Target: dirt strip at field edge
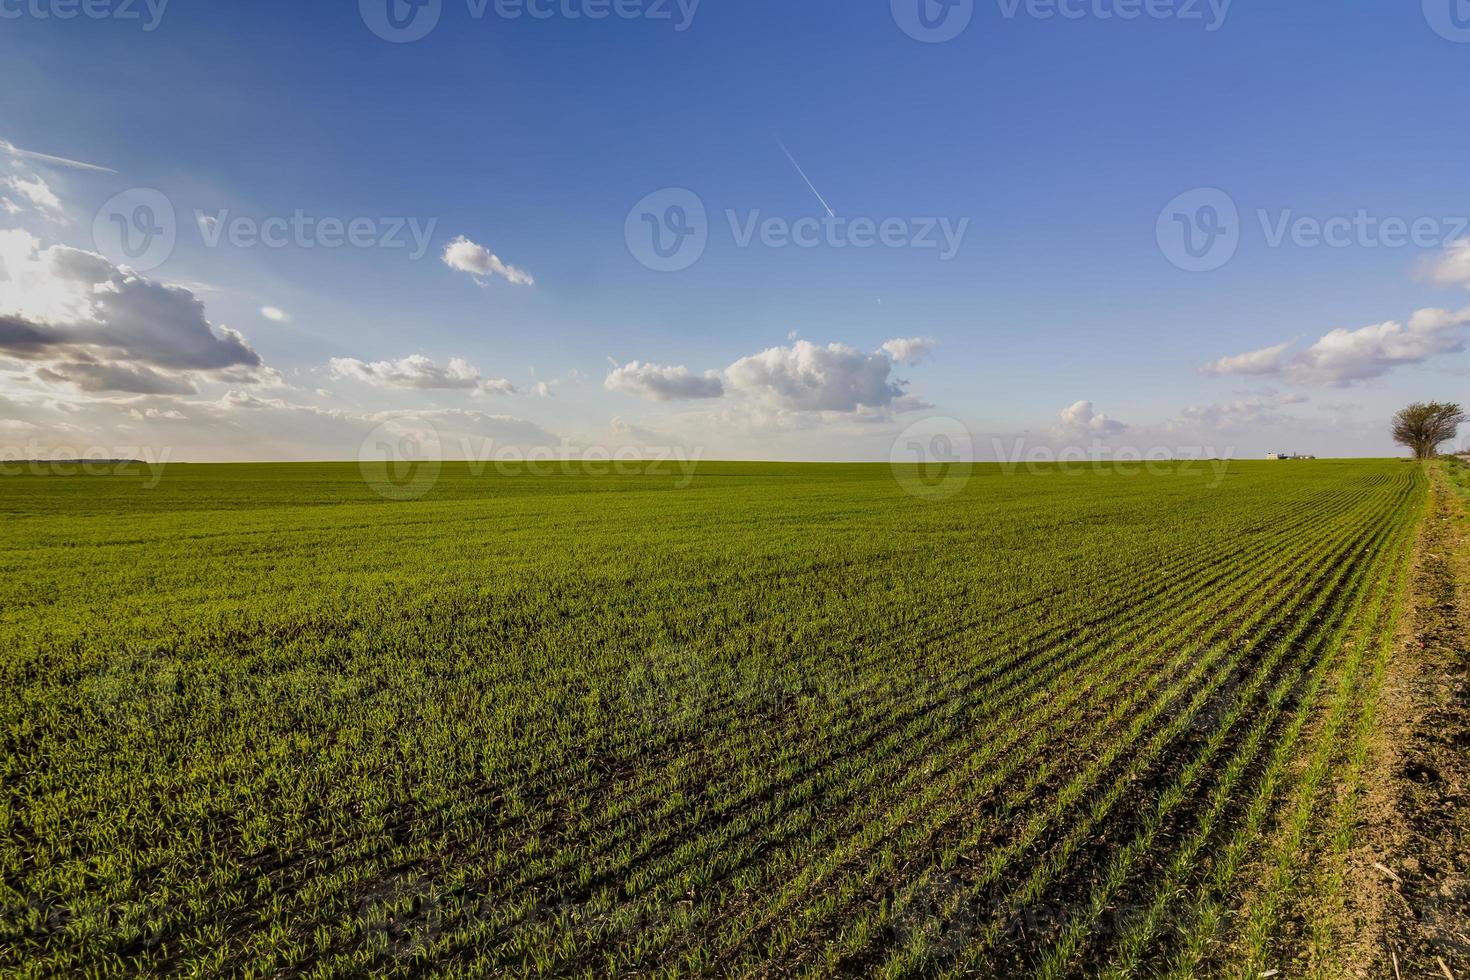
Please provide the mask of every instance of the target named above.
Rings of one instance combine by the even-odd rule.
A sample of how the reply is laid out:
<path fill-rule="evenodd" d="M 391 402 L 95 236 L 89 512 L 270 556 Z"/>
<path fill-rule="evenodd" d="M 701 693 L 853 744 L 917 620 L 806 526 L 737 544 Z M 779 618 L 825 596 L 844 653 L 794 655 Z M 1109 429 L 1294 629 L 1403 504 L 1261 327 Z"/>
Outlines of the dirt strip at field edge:
<path fill-rule="evenodd" d="M 1344 956 L 1345 976 L 1382 978 L 1439 977 L 1470 979 L 1470 680 L 1467 676 L 1467 632 L 1470 628 L 1470 525 L 1465 502 L 1441 464 L 1430 464 L 1430 501 L 1414 551 L 1407 614 L 1384 686 L 1377 737 L 1370 756 L 1368 782 L 1356 845 L 1347 855 L 1348 902 L 1339 934 L 1355 938 Z"/>

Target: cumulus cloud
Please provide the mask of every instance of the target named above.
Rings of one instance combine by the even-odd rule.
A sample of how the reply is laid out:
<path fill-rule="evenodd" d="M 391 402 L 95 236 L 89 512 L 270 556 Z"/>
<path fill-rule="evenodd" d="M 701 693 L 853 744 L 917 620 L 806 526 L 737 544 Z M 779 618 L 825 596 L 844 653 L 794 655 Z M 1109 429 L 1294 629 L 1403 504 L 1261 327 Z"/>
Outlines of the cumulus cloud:
<path fill-rule="evenodd" d="M 894 362 L 887 352 L 867 353 L 845 345 L 835 343 L 822 347 L 800 339 L 789 347 L 773 347 L 754 355 L 739 359 L 726 370 L 725 377 L 731 389 L 775 407 L 794 411 L 853 412 L 861 408 L 889 407 L 904 394 L 902 384 L 890 378 Z"/>
<path fill-rule="evenodd" d="M 267 319 L 277 323 L 289 323 L 292 317 L 285 311 L 275 306 L 267 305 L 260 308 L 261 315 Z"/>
<path fill-rule="evenodd" d="M 1128 428 L 1125 423 L 1095 411 L 1093 402 L 1082 399 L 1063 409 L 1059 414 L 1065 427 L 1075 431 L 1083 431 L 1096 435 L 1104 436 L 1121 433 Z"/>
<path fill-rule="evenodd" d="M 482 285 L 497 276 L 514 285 L 534 285 L 534 279 L 528 271 L 505 263 L 488 249 L 460 235 L 444 247 L 441 260 L 451 269 L 471 274 Z"/>
<path fill-rule="evenodd" d="M 38 239 L 23 230 L 0 231 L 0 354 L 23 360 L 53 362 L 49 369 L 54 377 L 64 377 L 88 391 L 117 390 L 193 390 L 186 375 L 261 369 L 261 359 L 238 332 L 210 323 L 203 303 L 189 290 L 148 279 L 97 254 L 60 245 L 42 248 Z M 108 378 L 125 386 L 107 389 Z"/>
<path fill-rule="evenodd" d="M 771 428 L 770 420 L 781 420 L 779 428 L 805 424 L 797 416 L 807 412 L 816 417 L 845 415 L 879 422 L 894 413 L 929 407 L 925 402 L 904 392 L 906 382 L 892 377 L 893 368 L 900 363 L 915 363 L 929 353 L 935 343 L 931 338 L 893 338 L 872 354 L 837 342 L 822 346 L 801 339 L 738 359 L 722 371 L 710 370 L 700 375 L 681 365 L 674 366 L 634 361 L 614 368 L 603 383 L 607 389 L 629 393 L 653 401 L 712 399 L 730 395 L 744 404 L 734 415 L 742 420 L 763 419 L 762 427 Z"/>
<path fill-rule="evenodd" d="M 892 338 L 882 345 L 882 350 L 886 352 L 894 362 L 911 366 L 917 364 L 930 354 L 937 345 L 937 341 L 933 338 L 925 337 Z"/>
<path fill-rule="evenodd" d="M 603 383 L 609 391 L 618 391 L 655 401 L 664 401 L 717 398 L 724 394 L 724 385 L 717 371 L 709 371 L 702 375 L 696 375 L 685 366 L 672 366 L 644 363 L 636 360 L 612 370 Z"/>
<path fill-rule="evenodd" d="M 427 356 L 416 354 L 396 360 L 367 362 L 354 358 L 331 358 L 328 367 L 334 377 L 355 380 L 385 388 L 425 390 L 472 390 L 495 394 L 514 393 L 514 386 L 506 379 L 485 379 L 478 368 L 462 358 L 451 358 L 443 368 Z"/>
<path fill-rule="evenodd" d="M 1444 252 L 1429 264 L 1429 279 L 1437 285 L 1470 288 L 1470 238 L 1462 238 L 1451 243 Z"/>
<path fill-rule="evenodd" d="M 1293 350 L 1289 343 L 1218 359 L 1201 367 L 1202 373 L 1279 376 L 1298 384 L 1344 386 L 1381 376 L 1398 366 L 1421 363 L 1441 354 L 1456 353 L 1464 349 L 1463 328 L 1470 323 L 1470 306 L 1457 312 L 1436 308 L 1416 310 L 1407 323 L 1387 321 L 1353 330 L 1335 329 L 1305 349 Z"/>

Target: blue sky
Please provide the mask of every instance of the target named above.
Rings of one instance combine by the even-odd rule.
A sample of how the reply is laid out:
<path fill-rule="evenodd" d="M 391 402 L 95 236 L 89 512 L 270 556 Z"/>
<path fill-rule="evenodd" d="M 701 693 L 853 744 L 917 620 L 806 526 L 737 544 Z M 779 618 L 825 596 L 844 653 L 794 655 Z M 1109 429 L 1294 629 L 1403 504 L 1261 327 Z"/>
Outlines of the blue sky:
<path fill-rule="evenodd" d="M 1389 455 L 1386 416 L 1412 398 L 1461 399 L 1470 362 L 1462 352 L 1470 268 L 1464 96 L 1470 49 L 1445 4 L 1155 2 L 1125 21 L 1129 0 L 1048 3 L 978 0 L 957 37 L 929 44 L 904 32 L 921 0 L 804 3 L 624 0 L 633 17 L 587 18 L 599 0 L 542 0 L 544 19 L 444 0 L 427 37 L 394 44 L 368 28 L 389 0 L 314 4 L 94 1 L 97 15 L 60 19 L 68 0 L 0 0 L 0 50 L 9 83 L 0 94 L 0 189 L 9 283 L 0 280 L 0 315 L 22 319 L 46 338 L 0 345 L 1 442 L 22 446 L 168 446 L 175 458 L 352 458 L 377 424 L 434 425 L 451 456 L 466 438 L 575 445 L 678 444 L 714 457 L 887 459 L 900 431 L 937 416 L 968 429 L 980 459 L 1019 434 L 1037 445 L 1202 448 L 1251 456 L 1279 447 L 1343 455 Z M 667 187 L 688 189 L 704 209 L 708 246 L 687 269 L 646 269 L 628 243 L 630 208 Z M 1216 269 L 1176 268 L 1158 218 L 1172 198 L 1218 187 L 1236 209 L 1237 249 Z M 94 216 L 118 199 L 131 217 L 138 187 L 159 191 L 174 211 L 175 246 L 146 270 L 94 234 Z M 196 211 L 253 227 L 294 215 L 372 223 L 374 246 L 323 248 L 309 232 L 282 246 L 207 244 Z M 198 358 L 161 356 L 134 309 L 87 299 L 99 282 L 183 286 L 192 302 L 151 313 Z M 738 241 L 753 216 L 782 228 L 828 214 L 783 148 L 784 143 L 835 216 L 813 248 Z M 113 278 L 53 281 L 68 249 L 102 253 Z M 836 247 L 861 220 L 893 224 L 895 247 Z M 1311 224 L 1364 215 L 1338 248 L 1311 241 Z M 429 231 L 421 250 L 382 246 L 397 221 Z M 965 230 L 952 250 L 914 246 L 928 227 Z M 1384 244 L 1382 221 L 1423 228 L 1416 244 Z M 249 357 L 223 356 L 201 333 L 240 340 Z M 1270 229 L 1305 220 L 1306 230 L 1273 246 Z M 1184 197 L 1178 213 L 1199 221 L 1199 197 Z M 967 13 L 925 0 L 931 19 Z M 97 165 L 109 173 L 40 159 L 37 153 Z"/>

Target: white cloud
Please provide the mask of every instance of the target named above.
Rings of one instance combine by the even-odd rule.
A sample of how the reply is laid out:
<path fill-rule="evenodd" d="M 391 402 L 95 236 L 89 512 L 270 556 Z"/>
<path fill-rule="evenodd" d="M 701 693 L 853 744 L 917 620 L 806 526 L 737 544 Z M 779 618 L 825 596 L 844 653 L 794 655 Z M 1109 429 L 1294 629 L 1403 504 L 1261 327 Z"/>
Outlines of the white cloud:
<path fill-rule="evenodd" d="M 1237 355 L 1222 357 L 1202 367 L 1203 373 L 1212 374 L 1269 375 L 1281 373 L 1288 359 L 1289 341 L 1277 345 Z"/>
<path fill-rule="evenodd" d="M 913 363 L 926 355 L 935 344 L 931 338 L 889 339 L 878 352 L 869 353 L 836 342 L 823 347 L 801 339 L 739 359 L 722 371 L 710 370 L 701 375 L 684 366 L 633 361 L 620 367 L 617 362 L 603 384 L 608 390 L 621 391 L 654 401 L 709 399 L 731 396 L 743 404 L 723 415 L 706 413 L 705 418 L 724 418 L 745 431 L 800 428 L 820 419 L 835 420 L 840 417 L 876 422 L 884 420 L 894 413 L 930 407 L 904 390 L 905 383 L 891 376 L 897 362 Z"/>
<path fill-rule="evenodd" d="M 261 307 L 260 314 L 267 319 L 277 323 L 289 323 L 292 318 L 286 311 L 274 306 L 268 305 Z"/>
<path fill-rule="evenodd" d="M 1125 431 L 1128 427 L 1122 422 L 1095 411 L 1093 404 L 1090 400 L 1082 400 L 1074 403 L 1061 411 L 1059 415 L 1066 427 L 1074 431 L 1083 431 L 1097 435 L 1113 435 Z"/>
<path fill-rule="evenodd" d="M 1446 248 L 1445 252 L 1432 262 L 1429 267 L 1429 279 L 1437 285 L 1446 286 L 1459 286 L 1470 289 L 1470 238 L 1463 238 L 1453 242 Z"/>
<path fill-rule="evenodd" d="M 863 407 L 882 408 L 890 406 L 904 394 L 902 384 L 890 379 L 893 363 L 887 352 L 869 354 L 836 342 L 823 347 L 801 340 L 788 347 L 774 347 L 736 361 L 724 373 L 730 389 L 776 408 L 799 411 L 852 413 Z"/>
<path fill-rule="evenodd" d="M 188 416 L 176 409 L 163 409 L 150 407 L 145 409 L 132 408 L 127 411 L 131 417 L 142 420 L 188 421 Z"/>
<path fill-rule="evenodd" d="M 1393 320 L 1352 330 L 1338 329 L 1328 332 L 1306 349 L 1293 351 L 1287 343 L 1243 354 L 1221 358 L 1200 368 L 1206 374 L 1276 375 L 1300 384 L 1343 386 L 1380 376 L 1400 365 L 1421 363 L 1440 354 L 1461 352 L 1464 348 L 1463 327 L 1470 323 L 1470 306 L 1457 312 L 1436 308 L 1417 310 L 1405 324 Z"/>
<path fill-rule="evenodd" d="M 634 361 L 612 370 L 603 383 L 609 391 L 618 391 L 655 401 L 717 398 L 724 394 L 724 385 L 717 371 L 709 371 L 702 375 L 696 375 L 685 366 L 669 366 Z"/>
<path fill-rule="evenodd" d="M 65 214 L 61 201 L 45 181 L 41 177 L 33 175 L 29 176 L 13 175 L 0 181 L 0 185 L 8 188 L 30 203 L 35 209 L 47 217 L 56 220 L 64 220 Z M 13 211 L 7 208 L 12 214 L 19 213 L 19 207 Z"/>
<path fill-rule="evenodd" d="M 471 274 L 483 285 L 491 278 L 500 277 L 514 285 L 534 285 L 535 280 L 528 271 L 508 264 L 484 247 L 460 235 L 444 247 L 441 260 L 452 269 Z"/>
<path fill-rule="evenodd" d="M 493 394 L 514 393 L 514 386 L 506 379 L 485 379 L 478 368 L 461 357 L 451 358 L 446 366 L 441 367 L 429 357 L 416 354 L 392 361 L 365 362 L 355 358 L 331 358 L 328 367 L 334 377 L 365 382 L 379 387 L 420 390 L 470 390 Z"/>
<path fill-rule="evenodd" d="M 930 354 L 937 345 L 937 341 L 933 338 L 925 337 L 892 338 L 882 345 L 882 350 L 888 353 L 894 362 L 912 366 L 917 364 Z"/>

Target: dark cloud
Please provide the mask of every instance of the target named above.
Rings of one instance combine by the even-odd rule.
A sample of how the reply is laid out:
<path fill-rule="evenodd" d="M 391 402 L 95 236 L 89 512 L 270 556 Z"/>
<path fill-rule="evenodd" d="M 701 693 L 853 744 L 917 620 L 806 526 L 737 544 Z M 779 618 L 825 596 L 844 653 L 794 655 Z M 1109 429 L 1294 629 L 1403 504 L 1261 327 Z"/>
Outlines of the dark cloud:
<path fill-rule="evenodd" d="M 13 356 L 24 358 L 32 358 L 43 354 L 45 350 L 62 342 L 58 333 L 53 329 L 36 324 L 17 316 L 0 315 L 0 351 Z"/>
<path fill-rule="evenodd" d="M 94 348 L 109 351 L 111 360 L 177 371 L 206 371 L 260 366 L 261 360 L 239 333 L 210 324 L 203 302 L 187 289 L 157 282 L 116 266 L 100 255 L 64 246 L 32 251 L 31 272 L 72 295 L 76 306 L 87 311 L 68 322 L 45 322 L 0 312 L 0 352 L 33 359 L 42 355 L 81 361 L 74 352 Z"/>
<path fill-rule="evenodd" d="M 70 383 L 80 390 L 91 393 L 115 392 L 156 395 L 181 395 L 194 394 L 198 389 L 185 379 L 165 375 L 146 367 L 86 360 L 56 363 L 37 371 L 38 377 L 54 383 Z"/>
<path fill-rule="evenodd" d="M 197 392 L 190 374 L 223 375 L 259 374 L 263 370 L 260 358 L 238 333 L 209 323 L 203 302 L 188 289 L 166 285 L 115 265 L 99 254 L 59 245 L 42 249 L 34 238 L 12 234 L 0 280 L 11 288 L 0 293 L 0 301 L 11 300 L 10 311 L 0 313 L 0 354 L 44 364 L 35 374 L 42 381 L 68 384 L 88 393 L 114 392 L 150 395 L 183 395 Z M 17 312 L 39 308 L 72 311 L 42 319 Z"/>

